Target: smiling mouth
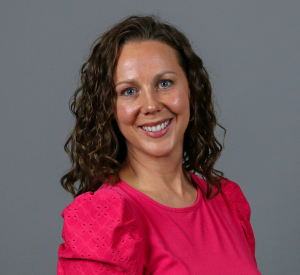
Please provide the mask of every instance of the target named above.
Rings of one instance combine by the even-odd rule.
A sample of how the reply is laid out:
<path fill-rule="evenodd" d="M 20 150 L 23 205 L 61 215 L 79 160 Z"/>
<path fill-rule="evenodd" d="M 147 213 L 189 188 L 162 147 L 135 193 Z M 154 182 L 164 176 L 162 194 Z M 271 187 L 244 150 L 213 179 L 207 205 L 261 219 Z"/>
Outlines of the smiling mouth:
<path fill-rule="evenodd" d="M 141 126 L 142 129 L 148 132 L 158 132 L 162 130 L 168 126 L 172 119 L 171 119 L 167 121 L 162 123 L 155 126 Z"/>

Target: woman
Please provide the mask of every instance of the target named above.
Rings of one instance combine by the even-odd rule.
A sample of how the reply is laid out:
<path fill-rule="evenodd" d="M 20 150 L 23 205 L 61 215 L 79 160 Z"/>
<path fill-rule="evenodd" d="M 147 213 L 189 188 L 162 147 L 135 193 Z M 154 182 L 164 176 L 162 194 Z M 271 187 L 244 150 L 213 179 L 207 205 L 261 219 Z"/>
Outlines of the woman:
<path fill-rule="evenodd" d="M 66 144 L 65 149 L 72 160 L 72 168 L 61 180 L 63 187 L 75 196 L 75 200 L 63 212 L 64 222 L 63 237 L 65 241 L 59 248 L 58 274 L 258 274 L 254 253 L 254 238 L 250 223 L 250 208 L 238 185 L 224 178 L 222 173 L 214 169 L 214 165 L 220 154 L 222 147 L 213 134 L 217 123 L 214 111 L 209 78 L 200 58 L 193 51 L 186 37 L 175 28 L 152 17 L 132 16 L 113 27 L 95 42 L 90 57 L 81 70 L 81 87 L 76 91 L 70 108 L 76 119 L 76 125 Z M 195 171 L 203 177 L 195 176 Z"/>

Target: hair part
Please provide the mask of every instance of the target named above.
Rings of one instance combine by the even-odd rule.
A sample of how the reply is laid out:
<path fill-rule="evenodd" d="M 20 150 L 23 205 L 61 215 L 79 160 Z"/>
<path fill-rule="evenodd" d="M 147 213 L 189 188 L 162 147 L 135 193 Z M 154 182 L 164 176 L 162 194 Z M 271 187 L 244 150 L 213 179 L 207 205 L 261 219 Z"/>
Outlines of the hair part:
<path fill-rule="evenodd" d="M 224 130 L 224 138 L 226 131 L 217 121 L 212 96 L 212 89 L 208 74 L 201 59 L 196 55 L 184 34 L 174 27 L 163 22 L 155 16 L 131 16 L 114 26 L 93 43 L 89 58 L 83 65 L 80 71 L 81 79 L 81 84 L 70 100 L 70 110 L 75 118 L 75 126 L 64 147 L 71 160 L 71 170 L 61 178 L 61 185 L 75 197 L 87 191 L 96 191 L 104 182 L 113 185 L 119 181 L 119 170 L 121 163 L 125 160 L 127 152 L 125 139 L 119 129 L 114 117 L 116 102 L 116 96 L 113 79 L 116 66 L 122 46 L 127 43 L 151 40 L 162 42 L 173 48 L 177 55 L 179 64 L 185 73 L 189 84 L 190 94 L 190 121 L 184 136 L 183 159 L 183 167 L 190 172 L 199 173 L 207 182 L 207 197 L 211 198 L 217 195 L 221 189 L 221 181 L 224 177 L 222 172 L 213 168 L 223 148 L 214 133 L 217 125 Z M 214 185 L 218 191 L 213 192 Z"/>

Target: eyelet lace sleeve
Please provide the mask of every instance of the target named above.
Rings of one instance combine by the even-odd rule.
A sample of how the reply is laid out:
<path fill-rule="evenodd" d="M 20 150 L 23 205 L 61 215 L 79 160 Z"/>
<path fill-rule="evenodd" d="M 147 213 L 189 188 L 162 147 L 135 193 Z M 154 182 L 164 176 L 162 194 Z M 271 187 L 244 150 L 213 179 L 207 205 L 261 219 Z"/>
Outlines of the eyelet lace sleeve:
<path fill-rule="evenodd" d="M 225 196 L 236 213 L 241 223 L 243 229 L 251 251 L 255 259 L 255 240 L 254 235 L 250 221 L 251 210 L 249 204 L 244 195 L 240 187 L 235 183 L 231 181 L 227 180 L 226 179 L 222 188 L 222 192 Z"/>
<path fill-rule="evenodd" d="M 118 274 L 142 274 L 142 250 L 141 237 L 139 233 L 139 226 L 128 204 L 123 197 L 111 190 L 99 190 L 94 193 L 90 192 L 80 195 L 63 211 L 64 225 L 62 235 L 65 242 L 60 245 L 59 250 L 59 256 L 57 272 L 58 275 L 69 275 Z"/>

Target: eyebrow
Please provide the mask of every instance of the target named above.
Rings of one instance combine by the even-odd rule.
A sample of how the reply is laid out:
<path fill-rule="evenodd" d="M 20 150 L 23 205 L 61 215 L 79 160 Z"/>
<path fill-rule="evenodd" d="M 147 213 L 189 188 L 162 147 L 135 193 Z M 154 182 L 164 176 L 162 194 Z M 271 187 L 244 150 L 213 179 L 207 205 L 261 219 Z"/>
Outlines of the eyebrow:
<path fill-rule="evenodd" d="M 131 84 L 136 85 L 139 83 L 136 80 L 132 79 L 127 79 L 129 80 L 124 80 L 117 83 L 115 86 L 116 87 L 121 84 Z M 155 74 L 154 80 L 155 82 L 163 76 L 163 75 L 168 74 L 173 74 L 178 75 L 173 71 L 164 71 L 160 73 L 156 75 Z"/>

